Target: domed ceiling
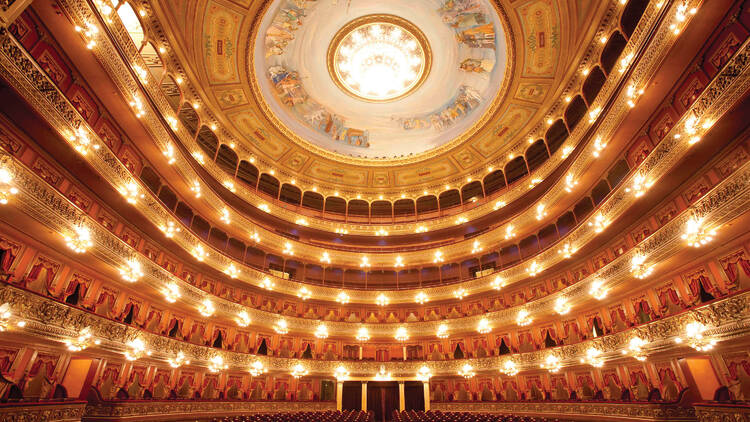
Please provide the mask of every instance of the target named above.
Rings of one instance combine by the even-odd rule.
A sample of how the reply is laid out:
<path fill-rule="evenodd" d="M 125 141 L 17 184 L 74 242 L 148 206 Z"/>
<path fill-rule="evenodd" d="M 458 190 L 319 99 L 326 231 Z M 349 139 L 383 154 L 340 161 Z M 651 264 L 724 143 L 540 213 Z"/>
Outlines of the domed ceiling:
<path fill-rule="evenodd" d="M 488 109 L 501 89 L 507 63 L 505 32 L 496 9 L 485 0 L 462 0 L 456 1 L 424 0 L 372 2 L 364 1 L 319 1 L 277 0 L 267 9 L 252 50 L 251 73 L 259 87 L 260 97 L 273 119 L 293 132 L 298 142 L 309 142 L 328 151 L 363 157 L 397 157 L 422 153 L 458 137 L 473 126 Z"/>
<path fill-rule="evenodd" d="M 233 145 L 240 160 L 252 157 L 261 172 L 272 172 L 283 184 L 293 180 L 304 190 L 316 187 L 322 192 L 350 194 L 417 192 L 481 174 L 489 167 L 502 167 L 510 154 L 522 154 L 529 136 L 542 136 L 551 110 L 560 109 L 568 84 L 597 29 L 591 22 L 598 22 L 607 8 L 606 2 L 566 0 L 200 0 L 188 2 L 172 0 L 156 11 L 164 16 L 165 34 L 170 40 L 191 83 L 187 101 L 199 100 L 205 106 L 200 113 L 217 123 L 220 142 Z"/>

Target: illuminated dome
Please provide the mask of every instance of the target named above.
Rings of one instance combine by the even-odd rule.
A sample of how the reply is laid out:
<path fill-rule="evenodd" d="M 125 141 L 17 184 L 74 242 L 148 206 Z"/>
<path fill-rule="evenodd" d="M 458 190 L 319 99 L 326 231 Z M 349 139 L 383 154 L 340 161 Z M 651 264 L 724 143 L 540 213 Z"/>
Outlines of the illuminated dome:
<path fill-rule="evenodd" d="M 390 101 L 406 95 L 419 87 L 429 72 L 431 60 L 429 45 L 421 31 L 407 21 L 391 15 L 372 15 L 359 18 L 344 26 L 334 39 L 329 48 L 329 70 L 335 83 L 346 92 L 365 101 Z"/>

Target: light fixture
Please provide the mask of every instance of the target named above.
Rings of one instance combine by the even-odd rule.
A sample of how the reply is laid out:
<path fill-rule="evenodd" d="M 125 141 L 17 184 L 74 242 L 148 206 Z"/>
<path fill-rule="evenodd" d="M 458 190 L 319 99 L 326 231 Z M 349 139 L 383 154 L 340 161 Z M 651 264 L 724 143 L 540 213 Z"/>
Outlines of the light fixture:
<path fill-rule="evenodd" d="M 91 234 L 88 228 L 82 225 L 75 227 L 73 235 L 65 235 L 64 238 L 68 247 L 76 253 L 85 253 L 87 249 L 93 246 L 93 242 L 91 238 Z"/>
<path fill-rule="evenodd" d="M 679 344 L 684 342 L 694 349 L 699 352 L 706 352 L 711 350 L 717 344 L 716 340 L 706 337 L 704 334 L 707 329 L 705 325 L 697 321 L 694 321 L 687 324 L 685 328 L 685 333 L 686 339 L 683 340 L 681 337 L 676 337 L 675 342 Z"/>
<path fill-rule="evenodd" d="M 294 254 L 294 252 L 292 244 L 289 242 L 285 242 L 284 248 L 282 251 L 282 253 L 286 255 L 293 256 Z"/>
<path fill-rule="evenodd" d="M 380 228 L 375 232 L 376 236 L 385 237 L 383 236 L 388 236 L 389 232 L 383 228 Z"/>
<path fill-rule="evenodd" d="M 589 118 L 589 123 L 593 123 L 599 115 L 601 111 L 601 107 L 597 107 L 588 112 Z"/>
<path fill-rule="evenodd" d="M 234 263 L 231 263 L 226 269 L 225 267 L 224 273 L 228 275 L 229 277 L 233 279 L 238 277 L 240 273 L 240 270 L 236 267 Z"/>
<path fill-rule="evenodd" d="M 223 370 L 228 369 L 228 365 L 224 363 L 224 359 L 220 355 L 216 355 L 210 359 L 208 369 L 212 373 L 217 373 Z"/>
<path fill-rule="evenodd" d="M 433 263 L 440 263 L 444 262 L 443 254 L 442 251 L 438 250 L 434 253 Z"/>
<path fill-rule="evenodd" d="M 202 301 L 200 309 L 199 307 L 199 313 L 205 317 L 209 317 L 214 314 L 215 310 L 215 308 L 211 300 L 207 298 Z"/>
<path fill-rule="evenodd" d="M 516 321 L 517 325 L 522 326 L 526 326 L 532 323 L 533 322 L 533 318 L 531 318 L 529 312 L 525 309 L 521 309 L 518 313 L 516 319 Z"/>
<path fill-rule="evenodd" d="M 518 374 L 519 371 L 516 364 L 513 360 L 509 359 L 505 360 L 502 366 L 499 370 L 499 371 L 505 375 L 512 377 Z"/>
<path fill-rule="evenodd" d="M 198 151 L 196 151 L 192 153 L 192 155 L 197 162 L 202 165 L 205 165 L 206 162 L 204 154 Z M 172 128 L 176 130 L 176 126 Z M 176 124 L 176 120 L 175 118 L 175 122 Z"/>
<path fill-rule="evenodd" d="M 594 150 L 592 153 L 594 157 L 598 158 L 603 150 L 607 145 L 607 144 L 603 142 L 601 138 L 597 138 L 594 143 Z"/>
<path fill-rule="evenodd" d="M 516 235 L 514 231 L 514 226 L 510 224 L 506 226 L 505 231 L 505 239 L 508 240 L 514 238 Z"/>
<path fill-rule="evenodd" d="M 540 273 L 542 270 L 541 266 L 535 261 L 532 261 L 528 268 L 527 269 L 529 276 L 533 277 Z"/>
<path fill-rule="evenodd" d="M 86 130 L 81 127 L 77 128 L 74 134 L 69 137 L 69 140 L 77 152 L 86 157 L 90 149 L 97 150 L 100 148 L 100 145 L 92 142 Z"/>
<path fill-rule="evenodd" d="M 276 333 L 281 334 L 287 334 L 289 331 L 288 325 L 285 319 L 279 319 L 275 324 L 273 328 Z"/>
<path fill-rule="evenodd" d="M 631 260 L 631 272 L 633 276 L 639 279 L 644 279 L 648 277 L 653 271 L 653 266 L 645 264 L 646 258 L 645 254 L 639 253 L 635 254 Z"/>
<path fill-rule="evenodd" d="M 528 188 L 531 189 L 535 187 L 537 185 L 542 182 L 542 179 L 537 178 L 533 178 L 529 183 Z"/>
<path fill-rule="evenodd" d="M 237 318 L 235 320 L 238 326 L 243 327 L 248 327 L 251 323 L 252 321 L 250 316 L 246 310 L 242 310 L 237 314 Z"/>
<path fill-rule="evenodd" d="M 231 220 L 230 213 L 228 208 L 224 207 L 221 211 L 220 217 L 220 221 L 221 221 L 225 224 L 230 224 Z"/>
<path fill-rule="evenodd" d="M 464 378 L 469 379 L 475 376 L 476 374 L 473 367 L 469 363 L 465 363 L 458 372 L 458 375 L 464 377 Z"/>
<path fill-rule="evenodd" d="M 142 339 L 137 338 L 132 340 L 127 343 L 128 348 L 125 352 L 125 358 L 129 361 L 134 361 L 144 356 L 151 356 L 151 351 L 146 349 L 146 345 Z"/>
<path fill-rule="evenodd" d="M 223 184 L 230 192 L 234 193 L 236 192 L 236 188 L 234 182 L 230 180 L 225 180 L 223 183 Z"/>
<path fill-rule="evenodd" d="M 375 381 L 387 381 L 391 379 L 391 374 L 390 372 L 386 372 L 385 367 L 386 366 L 381 365 L 377 373 L 373 377 Z"/>
<path fill-rule="evenodd" d="M 99 31 L 98 27 L 90 22 L 86 22 L 84 26 L 82 27 L 78 25 L 74 26 L 74 30 L 82 35 L 86 43 L 86 48 L 90 50 L 94 48 L 97 44 L 95 39 L 98 35 Z"/>
<path fill-rule="evenodd" d="M 570 173 L 566 175 L 565 180 L 565 190 L 569 193 L 571 193 L 575 187 L 576 186 L 578 185 L 578 181 L 574 179 L 574 174 Z"/>
<path fill-rule="evenodd" d="M 548 354 L 545 359 L 545 361 L 539 366 L 543 369 L 547 369 L 551 373 L 557 373 L 562 367 L 560 360 L 556 355 L 552 354 Z"/>
<path fill-rule="evenodd" d="M 372 22 L 372 16 L 365 16 L 349 23 L 336 35 L 329 48 L 328 55 L 329 70 L 336 85 L 349 94 L 365 100 L 378 102 L 394 100 L 408 94 L 422 83 L 430 68 L 431 54 L 425 38 L 418 28 L 406 20 L 388 15 L 381 15 L 382 19 Z"/>
<path fill-rule="evenodd" d="M 134 110 L 134 111 L 136 118 L 140 118 L 144 116 L 145 114 L 145 110 L 142 102 L 139 97 L 135 96 L 134 96 L 133 100 L 130 101 L 129 104 Z"/>
<path fill-rule="evenodd" d="M 344 292 L 345 291 L 341 291 L 337 294 L 336 299 L 336 301 L 341 304 L 348 304 L 350 300 L 350 299 L 349 295 Z"/>
<path fill-rule="evenodd" d="M 13 185 L 13 177 L 9 170 L 5 168 L 0 168 L 0 205 L 4 205 L 8 203 L 11 196 L 15 195 L 19 192 L 17 188 Z"/>
<path fill-rule="evenodd" d="M 566 159 L 574 149 L 572 146 L 564 146 L 561 150 L 561 157 L 564 159 Z"/>
<path fill-rule="evenodd" d="M 267 369 L 261 361 L 257 360 L 250 365 L 250 366 L 248 370 L 251 376 L 256 377 L 262 374 L 267 373 Z"/>
<path fill-rule="evenodd" d="M 586 363 L 596 368 L 600 368 L 604 365 L 604 361 L 602 357 L 601 358 L 602 353 L 600 350 L 592 346 L 586 350 L 586 355 L 580 359 L 581 363 Z"/>
<path fill-rule="evenodd" d="M 483 249 L 479 240 L 475 240 L 473 243 L 471 253 L 474 254 L 475 254 L 484 250 Z"/>
<path fill-rule="evenodd" d="M 565 259 L 567 259 L 571 257 L 577 250 L 578 249 L 574 247 L 568 242 L 566 242 L 559 250 L 558 248 L 558 253 Z"/>
<path fill-rule="evenodd" d="M 627 103 L 630 108 L 634 108 L 637 100 L 645 91 L 642 89 L 637 89 L 634 84 L 630 84 L 626 92 Z"/>
<path fill-rule="evenodd" d="M 502 277 L 498 275 L 493 280 L 491 284 L 492 288 L 496 290 L 500 290 L 506 286 L 506 282 L 505 281 Z"/>
<path fill-rule="evenodd" d="M 68 350 L 72 352 L 79 352 L 88 348 L 94 345 L 98 345 L 101 343 L 99 339 L 94 339 L 91 332 L 91 328 L 87 326 L 82 329 L 79 333 L 77 337 L 73 339 L 67 339 L 63 342 L 66 344 Z"/>
<path fill-rule="evenodd" d="M 362 255 L 360 265 L 359 263 L 360 268 L 367 268 L 371 267 L 371 265 L 367 256 L 363 256 Z"/>
<path fill-rule="evenodd" d="M 330 256 L 328 252 L 324 251 L 321 256 L 320 261 L 323 263 L 330 264 L 331 262 Z"/>
<path fill-rule="evenodd" d="M 169 358 L 168 361 L 170 367 L 174 368 L 178 368 L 182 366 L 183 365 L 188 365 L 190 364 L 190 360 L 186 359 L 186 358 L 185 354 L 181 351 L 179 351 L 173 358 Z"/>
<path fill-rule="evenodd" d="M 380 306 L 385 306 L 389 304 L 389 299 L 384 293 L 380 293 L 377 297 L 375 303 Z"/>
<path fill-rule="evenodd" d="M 601 233 L 609 224 L 609 223 L 601 213 L 599 214 L 598 214 L 594 217 L 593 221 L 588 222 L 588 226 L 593 228 L 596 233 Z"/>
<path fill-rule="evenodd" d="M 504 201 L 498 201 L 494 204 L 493 209 L 496 210 L 497 210 L 506 206 L 506 202 Z"/>
<path fill-rule="evenodd" d="M 167 164 L 170 165 L 174 164 L 176 160 L 175 153 L 175 149 L 173 144 L 169 142 L 166 146 L 165 151 L 164 149 L 163 154 L 167 160 Z"/>
<path fill-rule="evenodd" d="M 166 238 L 173 238 L 175 234 L 181 232 L 181 229 L 175 225 L 174 221 L 169 220 L 164 224 L 160 225 L 159 228 L 164 234 Z"/>
<path fill-rule="evenodd" d="M 536 216 L 535 216 L 537 220 L 541 220 L 545 217 L 547 216 L 547 212 L 546 212 L 544 204 L 538 204 L 536 208 Z"/>
<path fill-rule="evenodd" d="M 256 231 L 249 235 L 250 240 L 252 240 L 255 244 L 260 243 L 261 240 L 259 235 L 257 231 Z"/>
<path fill-rule="evenodd" d="M 259 285 L 262 289 L 267 290 L 273 290 L 275 284 L 270 278 L 266 276 L 261 281 Z"/>
<path fill-rule="evenodd" d="M 298 225 L 304 226 L 308 226 L 309 225 L 308 221 L 304 218 L 299 218 L 297 219 L 296 219 L 295 223 Z"/>
<path fill-rule="evenodd" d="M 468 293 L 466 289 L 462 287 L 461 287 L 453 291 L 453 293 L 455 298 L 456 298 L 459 300 L 461 300 L 468 295 Z"/>
<path fill-rule="evenodd" d="M 404 267 L 404 263 L 403 259 L 399 254 L 395 259 L 394 267 L 399 268 L 400 268 Z"/>
<path fill-rule="evenodd" d="M 554 308 L 555 312 L 561 315 L 567 314 L 571 309 L 571 305 L 568 302 L 566 298 L 561 296 L 556 299 Z"/>
<path fill-rule="evenodd" d="M 131 259 L 127 261 L 125 266 L 119 269 L 121 276 L 125 281 L 133 283 L 139 280 L 144 274 L 142 270 L 141 265 L 135 258 L 131 258 Z"/>
<path fill-rule="evenodd" d="M 328 338 L 329 334 L 328 330 L 326 325 L 321 323 L 316 329 L 314 335 L 318 338 L 323 339 Z"/>
<path fill-rule="evenodd" d="M 647 342 L 639 337 L 635 337 L 631 338 L 626 349 L 622 350 L 622 355 L 629 355 L 639 361 L 646 361 L 646 356 L 645 351 L 642 349 L 646 346 Z"/>
<path fill-rule="evenodd" d="M 409 339 L 409 335 L 407 329 L 402 326 L 397 329 L 395 334 L 394 337 L 397 341 L 402 342 L 406 341 Z"/>
<path fill-rule="evenodd" d="M 419 304 L 423 304 L 427 302 L 429 302 L 429 298 L 425 292 L 423 291 L 419 291 L 415 296 L 415 302 Z"/>
<path fill-rule="evenodd" d="M 631 52 L 625 56 L 620 60 L 619 73 L 624 73 L 630 65 L 632 63 L 634 56 L 635 55 Z"/>
<path fill-rule="evenodd" d="M 647 182 L 646 177 L 642 174 L 636 174 L 633 179 L 632 186 L 625 189 L 626 192 L 632 192 L 636 198 L 640 197 L 644 195 L 646 190 L 648 190 L 653 184 L 653 182 Z"/>
<path fill-rule="evenodd" d="M 0 307 L 0 332 L 4 332 L 10 329 L 12 316 L 11 308 L 9 303 L 3 303 Z M 20 320 L 16 323 L 18 327 L 24 327 L 27 322 Z"/>
<path fill-rule="evenodd" d="M 460 216 L 456 218 L 455 223 L 456 225 L 460 225 L 468 222 L 468 218 L 464 216 Z"/>
<path fill-rule="evenodd" d="M 262 203 L 258 205 L 258 209 L 267 213 L 270 213 L 271 211 L 269 205 L 264 203 Z"/>
<path fill-rule="evenodd" d="M 169 282 L 162 291 L 165 297 L 165 300 L 170 303 L 175 303 L 181 296 L 180 290 L 178 285 L 173 282 Z"/>
<path fill-rule="evenodd" d="M 340 365 L 335 369 L 334 374 L 334 376 L 339 382 L 344 381 L 348 379 L 350 374 L 348 370 L 344 367 L 344 366 Z"/>
<path fill-rule="evenodd" d="M 423 225 L 420 225 L 415 228 L 415 233 L 425 233 L 429 230 L 428 229 L 427 227 Z"/>
<path fill-rule="evenodd" d="M 303 377 L 309 374 L 309 371 L 300 363 L 298 363 L 294 365 L 292 369 L 291 374 L 295 379 L 298 379 Z"/>
<path fill-rule="evenodd" d="M 193 249 L 192 255 L 200 262 L 204 261 L 204 260 L 208 255 L 208 254 L 202 245 L 198 244 Z"/>
<path fill-rule="evenodd" d="M 424 382 L 428 382 L 432 376 L 432 372 L 431 372 L 430 368 L 425 365 L 424 365 L 419 368 L 419 369 L 416 375 L 417 380 L 420 381 Z"/>
<path fill-rule="evenodd" d="M 593 297 L 598 300 L 602 300 L 608 295 L 609 289 L 604 285 L 604 281 L 600 279 L 594 279 L 591 283 L 591 288 L 590 286 L 589 294 Z"/>
<path fill-rule="evenodd" d="M 298 290 L 297 295 L 300 299 L 304 301 L 310 299 L 312 295 L 312 293 L 310 290 L 303 286 Z"/>
<path fill-rule="evenodd" d="M 448 338 L 449 336 L 448 327 L 446 323 L 442 323 L 437 327 L 436 337 L 443 339 Z"/>
<path fill-rule="evenodd" d="M 477 326 L 477 332 L 481 334 L 486 334 L 492 331 L 492 326 L 491 328 L 490 323 L 486 318 L 482 318 L 479 322 Z"/>
<path fill-rule="evenodd" d="M 355 339 L 360 342 L 366 342 L 370 340 L 370 336 L 368 331 L 366 327 L 362 326 L 358 330 L 356 334 Z"/>
<path fill-rule="evenodd" d="M 201 197 L 201 187 L 199 182 L 198 181 L 194 181 L 192 187 L 191 185 L 190 189 L 194 194 L 196 199 Z"/>
<path fill-rule="evenodd" d="M 694 217 L 688 220 L 686 225 L 685 232 L 681 237 L 689 246 L 697 248 L 702 246 L 712 241 L 716 233 L 716 229 L 706 229 L 702 227 L 702 221 Z"/>
<path fill-rule="evenodd" d="M 139 192 L 138 185 L 134 181 L 130 181 L 119 189 L 120 194 L 121 193 L 128 203 L 132 204 L 136 204 L 138 199 L 142 199 L 146 196 Z"/>

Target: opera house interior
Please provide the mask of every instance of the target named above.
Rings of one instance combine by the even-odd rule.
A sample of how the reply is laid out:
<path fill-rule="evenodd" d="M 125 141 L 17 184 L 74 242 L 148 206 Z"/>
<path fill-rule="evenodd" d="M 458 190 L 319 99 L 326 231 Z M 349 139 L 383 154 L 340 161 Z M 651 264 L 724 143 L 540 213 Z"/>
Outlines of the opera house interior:
<path fill-rule="evenodd" d="M 56 421 L 355 422 L 750 421 L 750 0 L 0 0 L 0 421 Z"/>

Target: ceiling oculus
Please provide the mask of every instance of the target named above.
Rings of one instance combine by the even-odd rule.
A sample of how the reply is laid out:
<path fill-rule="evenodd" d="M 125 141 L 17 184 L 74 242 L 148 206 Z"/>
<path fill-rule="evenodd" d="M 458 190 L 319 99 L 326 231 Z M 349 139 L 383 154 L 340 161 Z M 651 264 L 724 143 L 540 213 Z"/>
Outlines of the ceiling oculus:
<path fill-rule="evenodd" d="M 327 56 L 329 73 L 336 85 L 349 95 L 365 101 L 376 102 L 392 101 L 406 96 L 418 88 L 429 74 L 431 63 L 431 49 L 424 34 L 412 23 L 395 15 L 378 14 L 363 16 L 352 21 L 345 25 L 337 32 L 329 46 Z"/>

